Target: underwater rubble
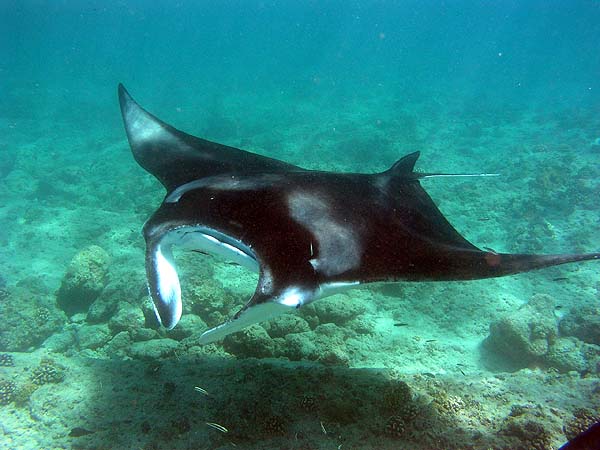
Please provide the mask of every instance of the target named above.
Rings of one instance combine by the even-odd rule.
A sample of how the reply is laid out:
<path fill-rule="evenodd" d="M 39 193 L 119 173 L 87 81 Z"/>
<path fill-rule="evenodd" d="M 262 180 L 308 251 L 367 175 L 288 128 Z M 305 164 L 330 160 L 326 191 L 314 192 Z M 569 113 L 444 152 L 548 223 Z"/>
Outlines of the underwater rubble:
<path fill-rule="evenodd" d="M 100 249 L 84 250 L 74 258 L 53 303 L 47 301 L 18 312 L 4 306 L 8 321 L 39 314 L 40 305 L 46 309 L 45 318 L 52 326 L 38 331 L 37 340 L 8 328 L 0 336 L 0 405 L 7 444 L 38 446 L 48 445 L 90 449 L 109 445 L 114 448 L 171 449 L 203 448 L 288 449 L 498 449 L 552 449 L 582 430 L 599 416 L 598 348 L 592 335 L 581 334 L 587 323 L 572 318 L 576 311 L 557 316 L 555 299 L 548 295 L 534 295 L 521 307 L 491 320 L 488 336 L 480 342 L 483 364 L 495 362 L 493 371 L 466 368 L 450 373 L 402 372 L 401 368 L 359 368 L 356 361 L 365 361 L 385 334 L 377 330 L 377 318 L 363 302 L 354 301 L 343 293 L 307 306 L 297 314 L 286 315 L 227 337 L 222 343 L 200 346 L 197 342 L 204 329 L 244 303 L 241 294 L 216 282 L 211 268 L 200 271 L 186 294 L 189 300 L 179 326 L 169 332 L 159 328 L 146 297 L 143 278 L 136 273 L 128 278 L 113 277 L 103 265 L 107 254 Z M 58 299 L 68 287 L 94 294 L 92 301 L 87 293 L 77 306 Z M 442 343 L 413 341 L 424 349 L 443 348 Z M 25 295 L 22 288 L 7 288 L 8 297 Z M 374 295 L 397 294 L 388 288 Z M 397 323 L 400 330 L 410 329 L 409 323 Z M 20 441 L 24 429 L 28 430 L 26 442 Z M 94 289 L 83 288 L 88 281 Z"/>

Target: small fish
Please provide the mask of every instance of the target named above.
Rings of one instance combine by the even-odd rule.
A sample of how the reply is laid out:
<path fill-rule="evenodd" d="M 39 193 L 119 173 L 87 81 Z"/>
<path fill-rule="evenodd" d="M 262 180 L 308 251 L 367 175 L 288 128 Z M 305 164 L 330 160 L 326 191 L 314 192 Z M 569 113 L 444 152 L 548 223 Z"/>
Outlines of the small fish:
<path fill-rule="evenodd" d="M 437 341 L 437 339 L 429 339 L 424 342 L 428 343 L 432 343 Z"/>
<path fill-rule="evenodd" d="M 206 425 L 219 431 L 223 433 L 227 433 L 228 431 L 228 429 L 221 425 L 216 423 L 210 422 L 205 422 Z"/>
<path fill-rule="evenodd" d="M 324 426 L 322 421 L 321 420 L 320 424 L 322 431 L 325 434 L 327 434 L 327 432 Z"/>
<path fill-rule="evenodd" d="M 394 326 L 397 327 L 402 327 L 410 325 L 408 323 L 400 322 L 398 323 L 394 323 Z"/>
<path fill-rule="evenodd" d="M 491 219 L 487 217 L 482 217 L 477 220 L 484 222 L 484 221 L 488 221 Z"/>
<path fill-rule="evenodd" d="M 551 280 L 555 282 L 568 280 L 568 277 L 555 277 L 557 278 L 554 278 Z"/>
<path fill-rule="evenodd" d="M 88 430 L 82 427 L 76 427 L 71 429 L 68 436 L 71 437 L 80 437 L 85 436 L 91 434 L 93 434 L 95 431 Z"/>
<path fill-rule="evenodd" d="M 211 395 L 204 389 L 198 386 L 196 386 L 195 385 L 194 390 L 203 394 L 207 396 Z"/>

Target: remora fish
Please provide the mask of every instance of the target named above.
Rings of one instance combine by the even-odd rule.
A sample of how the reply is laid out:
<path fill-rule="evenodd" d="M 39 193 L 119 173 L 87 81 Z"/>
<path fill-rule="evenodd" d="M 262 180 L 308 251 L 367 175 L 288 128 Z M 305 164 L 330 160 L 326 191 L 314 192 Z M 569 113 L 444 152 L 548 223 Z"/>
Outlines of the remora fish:
<path fill-rule="evenodd" d="M 251 324 L 271 318 L 337 292 L 371 282 L 465 280 L 497 277 L 567 263 L 600 258 L 600 253 L 555 255 L 504 254 L 479 249 L 459 234 L 441 213 L 418 181 L 422 178 L 453 175 L 414 172 L 419 151 L 401 158 L 388 170 L 378 174 L 341 173 L 307 170 L 288 163 L 188 135 L 163 122 L 139 106 L 123 86 L 118 85 L 119 100 L 128 139 L 136 161 L 162 183 L 167 191 L 164 201 L 143 227 L 146 244 L 146 267 L 149 290 L 158 320 L 169 330 L 176 325 L 182 314 L 181 288 L 172 252 L 173 246 L 221 255 L 260 274 L 254 296 L 230 321 L 204 332 L 201 342 L 210 343 Z"/>

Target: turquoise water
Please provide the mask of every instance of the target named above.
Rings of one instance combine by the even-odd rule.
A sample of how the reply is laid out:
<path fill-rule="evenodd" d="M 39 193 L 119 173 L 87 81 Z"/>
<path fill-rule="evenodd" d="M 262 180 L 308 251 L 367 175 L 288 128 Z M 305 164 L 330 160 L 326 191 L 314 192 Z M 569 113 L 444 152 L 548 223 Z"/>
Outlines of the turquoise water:
<path fill-rule="evenodd" d="M 343 293 L 210 346 L 197 345 L 198 334 L 232 316 L 254 291 L 257 276 L 219 259 L 197 254 L 179 254 L 185 319 L 170 333 L 156 327 L 146 293 L 142 225 L 165 195 L 162 186 L 135 163 L 128 146 L 117 101 L 117 85 L 121 81 L 140 104 L 165 121 L 191 134 L 313 169 L 371 173 L 387 169 L 401 156 L 420 149 L 419 171 L 500 173 L 496 178 L 424 180 L 422 184 L 455 227 L 474 244 L 503 252 L 572 253 L 600 251 L 600 3 L 592 1 L 557 2 L 369 2 L 185 1 L 181 2 L 1 1 L 0 6 L 0 308 L 0 448 L 190 448 L 307 449 L 556 448 L 599 416 L 600 355 L 598 262 L 581 263 L 505 278 L 471 282 L 378 285 Z M 205 423 L 219 423 L 227 433 Z"/>

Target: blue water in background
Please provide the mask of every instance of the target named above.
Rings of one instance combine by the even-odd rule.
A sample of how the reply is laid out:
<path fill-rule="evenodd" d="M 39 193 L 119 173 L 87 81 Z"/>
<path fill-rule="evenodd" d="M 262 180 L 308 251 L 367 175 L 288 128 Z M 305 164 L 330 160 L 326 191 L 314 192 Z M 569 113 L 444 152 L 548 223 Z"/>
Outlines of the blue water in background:
<path fill-rule="evenodd" d="M 80 129 L 99 126 L 99 121 L 118 135 L 120 117 L 115 112 L 115 86 L 119 81 L 150 98 L 156 108 L 168 111 L 183 103 L 190 106 L 205 98 L 241 92 L 266 93 L 281 92 L 280 108 L 315 98 L 339 98 L 332 108 L 349 108 L 353 98 L 397 97 L 400 105 L 419 99 L 435 97 L 441 103 L 462 110 L 494 108 L 526 108 L 532 105 L 548 110 L 597 107 L 600 102 L 600 7 L 596 1 L 516 1 L 488 2 L 388 1 L 301 2 L 241 1 L 161 2 L 139 1 L 4 1 L 0 5 L 0 38 L 3 116 L 10 121 L 52 119 L 57 122 L 71 122 Z M 188 110 L 180 123 L 194 125 L 193 112 Z"/>

